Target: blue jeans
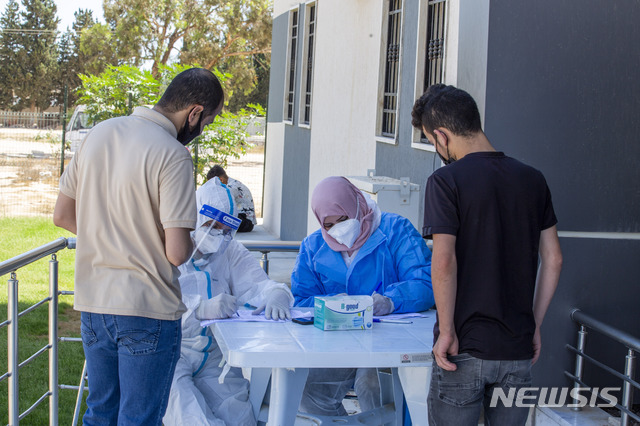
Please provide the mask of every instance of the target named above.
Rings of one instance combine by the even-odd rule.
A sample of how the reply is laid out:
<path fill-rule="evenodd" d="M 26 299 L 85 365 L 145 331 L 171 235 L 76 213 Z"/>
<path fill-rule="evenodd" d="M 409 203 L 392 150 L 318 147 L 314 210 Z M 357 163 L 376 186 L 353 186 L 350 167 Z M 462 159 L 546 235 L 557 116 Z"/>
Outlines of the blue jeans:
<path fill-rule="evenodd" d="M 429 424 L 433 426 L 448 425 L 464 426 L 469 425 L 477 426 L 481 411 L 481 407 L 484 406 L 485 426 L 504 426 L 525 425 L 528 416 L 529 407 L 516 407 L 515 400 L 511 407 L 504 406 L 501 399 L 497 399 L 498 403 L 495 407 L 490 407 L 494 389 L 501 389 L 506 394 L 513 393 L 517 394 L 518 389 L 531 386 L 531 360 L 503 361 L 482 360 L 465 353 L 449 357 L 450 361 L 456 364 L 457 370 L 452 372 L 444 370 L 434 363 L 431 384 L 428 399 Z M 515 391 L 508 390 L 515 387 Z"/>
<path fill-rule="evenodd" d="M 87 368 L 89 393 L 87 400 L 87 410 L 83 417 L 83 425 L 161 425 L 168 401 L 170 388 L 176 364 L 180 356 L 181 320 L 170 321 L 141 317 L 100 314 L 81 312 L 81 332 Z"/>

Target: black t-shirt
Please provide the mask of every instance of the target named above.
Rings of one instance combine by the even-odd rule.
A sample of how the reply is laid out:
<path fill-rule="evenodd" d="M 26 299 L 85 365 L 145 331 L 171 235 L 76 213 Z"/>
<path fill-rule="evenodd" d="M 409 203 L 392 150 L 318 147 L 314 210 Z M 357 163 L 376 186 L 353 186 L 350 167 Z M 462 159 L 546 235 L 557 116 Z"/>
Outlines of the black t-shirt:
<path fill-rule="evenodd" d="M 457 284 L 454 323 L 459 342 L 459 352 L 489 360 L 517 360 L 531 358 L 533 354 L 532 343 L 535 326 L 532 308 L 537 270 L 540 232 L 557 223 L 547 183 L 539 171 L 499 152 L 479 152 L 469 154 L 449 165 L 436 170 L 428 180 L 426 187 L 423 236 L 430 239 L 433 234 L 450 234 L 456 236 Z M 437 323 L 434 332 L 434 343 L 438 335 Z"/>

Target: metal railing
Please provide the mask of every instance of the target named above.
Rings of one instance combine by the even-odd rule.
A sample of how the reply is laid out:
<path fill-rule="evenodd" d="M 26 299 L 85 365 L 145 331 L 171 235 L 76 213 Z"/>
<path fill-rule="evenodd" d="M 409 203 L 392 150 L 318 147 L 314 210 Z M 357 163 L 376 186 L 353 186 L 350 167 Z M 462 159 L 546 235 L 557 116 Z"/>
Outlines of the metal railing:
<path fill-rule="evenodd" d="M 80 338 L 58 337 L 58 295 L 72 295 L 74 291 L 58 291 L 58 262 L 56 253 L 64 248 L 75 249 L 76 238 L 60 238 L 0 263 L 0 277 L 9 273 L 7 313 L 8 320 L 0 324 L 0 328 L 8 327 L 7 365 L 9 370 L 0 377 L 0 382 L 8 379 L 8 415 L 9 425 L 15 425 L 49 397 L 49 425 L 58 425 L 58 397 L 60 388 L 78 390 L 78 395 L 74 412 L 73 424 L 77 424 L 84 386 L 85 368 L 83 370 L 79 386 L 58 384 L 58 341 L 81 341 Z M 49 302 L 49 317 L 48 344 L 20 364 L 18 357 L 18 319 L 47 302 Z M 49 296 L 30 306 L 22 312 L 18 312 L 18 287 L 17 270 L 51 254 L 49 265 Z M 22 413 L 19 412 L 19 390 L 18 371 L 47 351 L 49 352 L 49 389 L 30 407 Z M 298 252 L 300 245 L 300 241 L 276 241 L 272 242 L 252 241 L 240 241 L 251 251 L 258 251 L 262 253 L 261 266 L 268 274 L 270 252 Z"/>
<path fill-rule="evenodd" d="M 250 251 L 258 251 L 262 253 L 260 263 L 264 271 L 268 274 L 269 272 L 269 261 L 268 254 L 271 252 L 298 252 L 300 247 L 301 241 L 273 241 L 269 242 L 259 241 L 239 241 Z"/>
<path fill-rule="evenodd" d="M 570 315 L 571 319 L 580 325 L 578 336 L 577 348 L 567 344 L 566 348 L 571 352 L 576 354 L 575 374 L 565 371 L 565 375 L 574 382 L 574 388 L 590 387 L 583 382 L 583 369 L 585 360 L 593 364 L 623 381 L 622 392 L 622 404 L 615 403 L 615 407 L 621 411 L 621 426 L 629 426 L 630 417 L 640 422 L 640 417 L 631 411 L 634 389 L 640 389 L 640 383 L 634 380 L 636 358 L 635 353 L 640 351 L 640 339 L 591 317 L 585 314 L 578 309 L 574 309 Z M 587 328 L 606 336 L 627 347 L 627 353 L 625 360 L 624 375 L 585 353 L 587 332 Z M 573 409 L 579 410 L 577 400 L 574 400 L 576 408 Z M 608 403 L 612 402 L 604 400 Z"/>
<path fill-rule="evenodd" d="M 8 344 L 7 349 L 8 355 L 7 372 L 0 377 L 0 381 L 8 380 L 8 419 L 10 425 L 18 425 L 20 420 L 30 413 L 48 397 L 49 401 L 49 407 L 50 425 L 58 425 L 58 337 L 57 333 L 58 323 L 58 264 L 56 253 L 64 248 L 75 248 L 75 239 L 60 238 L 47 244 L 0 263 L 0 277 L 10 272 L 10 278 L 8 282 L 7 321 L 0 324 L 0 328 L 7 326 Z M 18 319 L 27 314 L 46 302 L 49 302 L 49 321 L 48 344 L 43 347 L 20 364 L 18 357 Z M 17 270 L 34 262 L 51 254 L 51 259 L 49 263 L 49 295 L 44 299 L 30 306 L 22 312 L 18 312 L 18 287 Z M 21 414 L 18 405 L 19 386 L 18 371 L 47 351 L 49 355 L 49 389 L 30 407 Z"/>

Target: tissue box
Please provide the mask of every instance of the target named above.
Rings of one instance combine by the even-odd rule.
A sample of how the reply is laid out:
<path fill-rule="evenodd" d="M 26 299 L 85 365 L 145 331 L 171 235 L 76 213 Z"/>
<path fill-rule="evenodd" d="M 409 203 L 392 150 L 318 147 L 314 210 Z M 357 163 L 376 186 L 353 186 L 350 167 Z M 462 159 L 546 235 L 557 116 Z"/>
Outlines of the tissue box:
<path fill-rule="evenodd" d="M 323 330 L 349 330 L 360 329 L 367 330 L 372 328 L 373 324 L 373 300 L 371 296 L 316 296 L 314 304 L 314 326 Z"/>

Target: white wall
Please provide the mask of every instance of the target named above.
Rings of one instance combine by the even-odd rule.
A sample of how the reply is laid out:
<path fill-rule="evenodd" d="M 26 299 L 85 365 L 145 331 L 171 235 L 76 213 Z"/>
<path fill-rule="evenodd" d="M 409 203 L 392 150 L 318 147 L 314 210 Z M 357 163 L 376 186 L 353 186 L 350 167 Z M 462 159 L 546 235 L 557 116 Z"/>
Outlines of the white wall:
<path fill-rule="evenodd" d="M 269 122 L 267 126 L 266 139 L 265 166 L 264 195 L 263 193 L 263 226 L 266 230 L 275 235 L 280 235 L 282 203 L 283 161 L 284 149 L 284 123 L 280 122 Z M 297 6 L 300 2 L 289 0 L 275 0 L 273 8 L 273 15 L 274 19 L 288 12 L 293 7 Z M 284 72 L 280 76 L 284 82 L 285 77 Z M 283 87 L 284 83 L 274 85 L 277 87 Z M 283 31 L 288 32 L 288 27 Z M 286 48 L 283 56 L 286 56 Z M 285 65 L 281 64 L 283 70 Z M 285 96 L 283 92 L 280 96 Z M 272 78 L 276 78 L 272 74 Z"/>
<path fill-rule="evenodd" d="M 449 0 L 448 16 L 445 77 L 445 83 L 454 85 L 470 93 L 476 101 L 483 124 L 485 115 L 487 67 L 488 43 L 490 0 Z"/>
<path fill-rule="evenodd" d="M 293 0 L 275 0 L 273 8 L 273 16 L 275 17 L 287 12 L 292 8 L 296 7 L 300 4 L 304 2 L 304 0 L 297 1 Z"/>
<path fill-rule="evenodd" d="M 381 46 L 382 0 L 318 0 L 317 5 L 317 20 L 311 128 L 309 199 L 317 183 L 325 177 L 333 175 L 366 175 L 366 170 L 375 167 L 375 139 L 377 95 Z M 308 233 L 319 228 L 316 218 L 308 207 Z"/>
<path fill-rule="evenodd" d="M 263 227 L 272 234 L 278 236 L 280 235 L 281 221 L 283 168 L 284 142 L 284 123 L 269 122 L 267 128 L 267 148 L 265 154 L 265 173 L 262 216 L 263 218 Z"/>

